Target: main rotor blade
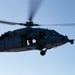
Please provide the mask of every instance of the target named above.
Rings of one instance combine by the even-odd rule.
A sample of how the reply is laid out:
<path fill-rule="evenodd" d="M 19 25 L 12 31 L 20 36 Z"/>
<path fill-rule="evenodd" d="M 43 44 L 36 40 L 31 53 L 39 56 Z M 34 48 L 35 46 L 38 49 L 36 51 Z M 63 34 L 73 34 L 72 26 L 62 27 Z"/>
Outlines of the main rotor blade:
<path fill-rule="evenodd" d="M 0 20 L 0 23 L 6 24 L 15 25 L 19 23 L 12 22 L 4 21 Z"/>
<path fill-rule="evenodd" d="M 29 17 L 29 21 L 32 21 L 34 16 L 41 4 L 43 0 L 30 0 L 30 6 Z"/>
<path fill-rule="evenodd" d="M 0 23 L 12 25 L 22 25 L 22 23 L 18 23 L 14 22 L 4 21 L 0 20 Z"/>
<path fill-rule="evenodd" d="M 28 27 L 33 26 L 39 26 L 39 25 L 32 22 L 20 23 L 13 22 L 5 21 L 0 20 L 0 23 L 4 24 L 15 25 L 19 25 Z"/>
<path fill-rule="evenodd" d="M 75 23 L 66 23 L 64 24 L 47 24 L 43 25 L 39 24 L 41 26 L 75 26 Z"/>

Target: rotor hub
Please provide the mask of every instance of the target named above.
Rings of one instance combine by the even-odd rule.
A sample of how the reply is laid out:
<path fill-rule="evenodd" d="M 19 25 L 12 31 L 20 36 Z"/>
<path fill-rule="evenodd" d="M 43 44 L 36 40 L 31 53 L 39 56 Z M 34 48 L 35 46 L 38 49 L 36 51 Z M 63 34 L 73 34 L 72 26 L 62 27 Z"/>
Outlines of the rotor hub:
<path fill-rule="evenodd" d="M 40 25 L 36 24 L 35 25 L 32 21 L 28 22 L 28 20 L 25 24 L 21 24 L 27 27 L 38 26 Z"/>

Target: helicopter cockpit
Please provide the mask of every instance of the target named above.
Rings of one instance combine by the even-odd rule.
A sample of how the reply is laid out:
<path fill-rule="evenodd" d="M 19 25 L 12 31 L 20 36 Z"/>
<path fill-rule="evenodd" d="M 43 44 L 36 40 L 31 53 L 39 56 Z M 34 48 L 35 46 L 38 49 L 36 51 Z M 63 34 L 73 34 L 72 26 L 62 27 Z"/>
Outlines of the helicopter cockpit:
<path fill-rule="evenodd" d="M 59 35 L 59 33 L 54 30 L 50 30 L 50 35 L 53 36 Z"/>

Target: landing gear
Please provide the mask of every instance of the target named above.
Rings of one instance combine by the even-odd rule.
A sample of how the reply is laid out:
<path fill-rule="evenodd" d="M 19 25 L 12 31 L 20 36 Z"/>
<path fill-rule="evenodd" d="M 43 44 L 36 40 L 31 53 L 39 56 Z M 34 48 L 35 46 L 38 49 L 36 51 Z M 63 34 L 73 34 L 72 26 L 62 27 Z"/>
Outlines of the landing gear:
<path fill-rule="evenodd" d="M 43 56 L 46 54 L 47 50 L 46 48 L 45 50 L 43 50 L 39 53 Z"/>
<path fill-rule="evenodd" d="M 46 54 L 47 48 L 43 48 L 43 46 L 39 45 L 37 49 L 40 51 L 40 55 L 44 56 Z"/>
<path fill-rule="evenodd" d="M 43 57 L 46 53 L 46 51 L 41 51 L 40 53 Z"/>

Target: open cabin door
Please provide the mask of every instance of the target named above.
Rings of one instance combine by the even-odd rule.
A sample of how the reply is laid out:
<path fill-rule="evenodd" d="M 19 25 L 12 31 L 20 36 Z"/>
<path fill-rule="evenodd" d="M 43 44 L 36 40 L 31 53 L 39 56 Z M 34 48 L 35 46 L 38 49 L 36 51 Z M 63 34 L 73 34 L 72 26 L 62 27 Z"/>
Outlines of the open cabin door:
<path fill-rule="evenodd" d="M 27 37 L 25 34 L 21 36 L 22 38 L 22 46 L 30 46 L 36 43 L 36 40 L 31 38 L 32 37 L 28 38 Z"/>
<path fill-rule="evenodd" d="M 26 35 L 24 33 L 21 37 L 22 39 L 22 46 L 27 46 L 27 42 Z"/>

